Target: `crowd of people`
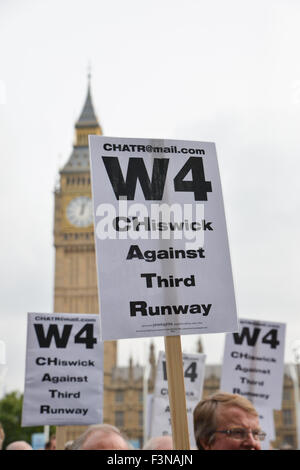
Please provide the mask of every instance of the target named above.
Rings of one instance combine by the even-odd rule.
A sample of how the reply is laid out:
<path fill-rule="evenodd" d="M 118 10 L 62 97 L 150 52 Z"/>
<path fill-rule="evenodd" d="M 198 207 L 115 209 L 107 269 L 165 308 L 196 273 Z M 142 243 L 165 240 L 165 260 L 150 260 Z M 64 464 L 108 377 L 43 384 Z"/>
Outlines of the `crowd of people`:
<path fill-rule="evenodd" d="M 218 392 L 201 400 L 194 409 L 194 432 L 196 445 L 198 450 L 261 450 L 261 442 L 265 439 L 266 435 L 260 427 L 258 414 L 252 403 L 241 395 Z M 131 444 L 118 428 L 109 424 L 90 425 L 80 436 L 73 441 L 65 442 L 65 450 L 133 450 Z M 145 444 L 142 450 L 174 450 L 172 436 L 159 436 L 150 438 Z M 5 450 L 33 450 L 32 446 L 24 441 L 13 441 L 6 446 Z M 45 445 L 45 450 L 56 450 L 56 438 L 54 434 Z M 0 449 L 2 449 L 5 433 L 0 424 Z"/>
<path fill-rule="evenodd" d="M 27 442 L 23 440 L 13 441 L 11 442 L 3 449 L 3 443 L 5 439 L 5 433 L 2 425 L 0 422 L 0 450 L 23 450 L 21 451 L 28 450 L 33 450 L 33 447 Z M 45 450 L 56 450 L 56 436 L 52 435 L 49 440 L 45 445 Z"/>

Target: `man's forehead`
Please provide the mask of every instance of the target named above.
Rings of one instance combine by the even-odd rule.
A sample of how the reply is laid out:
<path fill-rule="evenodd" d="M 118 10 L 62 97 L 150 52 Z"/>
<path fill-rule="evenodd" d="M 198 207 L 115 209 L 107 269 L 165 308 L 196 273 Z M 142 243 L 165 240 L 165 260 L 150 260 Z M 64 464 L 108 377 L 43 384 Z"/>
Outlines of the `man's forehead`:
<path fill-rule="evenodd" d="M 225 405 L 220 405 L 217 411 L 217 416 L 216 414 L 218 424 L 232 424 L 242 426 L 252 426 L 259 427 L 259 420 L 257 416 L 239 407 L 234 405 L 224 406 Z"/>

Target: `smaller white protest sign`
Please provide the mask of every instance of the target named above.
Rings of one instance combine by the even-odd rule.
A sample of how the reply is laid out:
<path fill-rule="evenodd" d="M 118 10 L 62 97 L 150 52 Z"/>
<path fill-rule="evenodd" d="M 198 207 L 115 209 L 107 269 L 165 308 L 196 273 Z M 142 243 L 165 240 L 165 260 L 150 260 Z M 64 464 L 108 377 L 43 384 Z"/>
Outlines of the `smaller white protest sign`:
<path fill-rule="evenodd" d="M 274 417 L 274 413 L 273 409 L 272 409 L 265 407 L 260 408 L 256 406 L 256 409 L 259 415 L 259 420 L 261 429 L 266 433 L 266 437 L 264 441 L 261 442 L 261 449 L 264 450 L 271 450 L 271 441 L 275 440 L 276 438 L 275 427 Z"/>
<path fill-rule="evenodd" d="M 145 426 L 145 430 L 146 436 L 145 434 L 144 440 L 146 443 L 146 440 L 150 438 L 151 432 L 151 421 L 153 404 L 153 400 L 154 398 L 152 393 L 147 395 L 146 404 L 146 411 L 145 422 L 146 420 Z"/>
<path fill-rule="evenodd" d="M 103 372 L 103 343 L 100 342 L 99 315 L 95 314 L 51 314 L 29 313 L 27 328 L 27 347 L 25 384 L 22 419 L 22 426 L 49 425 L 84 425 L 102 423 Z"/>
<path fill-rule="evenodd" d="M 151 432 L 151 437 L 163 435 L 172 435 L 172 431 L 168 391 L 167 371 L 166 364 L 165 353 L 161 351 L 159 354 L 156 376 L 152 409 Z M 195 447 L 193 424 L 193 410 L 201 398 L 204 380 L 205 354 L 187 354 L 183 353 L 182 357 L 183 361 L 183 367 L 186 398 L 188 424 L 191 447 Z"/>
<path fill-rule="evenodd" d="M 267 407 L 270 409 L 281 409 L 283 383 L 284 361 L 285 324 L 281 323 L 247 320 L 243 318 L 240 322 L 240 329 L 239 333 L 227 334 L 226 338 L 221 380 L 221 390 L 242 395 L 247 398 L 259 407 Z"/>

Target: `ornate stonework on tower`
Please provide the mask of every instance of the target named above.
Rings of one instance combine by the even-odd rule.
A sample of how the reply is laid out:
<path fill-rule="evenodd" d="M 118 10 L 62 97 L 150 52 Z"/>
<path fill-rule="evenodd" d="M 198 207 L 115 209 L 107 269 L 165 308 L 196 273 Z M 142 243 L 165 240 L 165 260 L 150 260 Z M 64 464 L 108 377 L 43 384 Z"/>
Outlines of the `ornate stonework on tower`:
<path fill-rule="evenodd" d="M 75 142 L 69 159 L 60 172 L 59 184 L 55 191 L 54 230 L 55 262 L 54 313 L 99 313 L 94 235 L 92 207 L 89 158 L 88 135 L 93 134 L 101 135 L 102 131 L 93 107 L 89 79 L 87 94 L 83 109 L 78 120 L 75 125 Z M 116 367 L 117 355 L 117 342 L 111 341 L 104 344 L 104 383 L 105 391 L 110 381 L 111 370 Z M 82 432 L 82 428 L 69 427 L 64 429 L 64 440 L 73 439 L 76 434 Z M 107 398 L 104 393 L 104 418 Z M 58 432 L 63 432 L 61 427 Z"/>

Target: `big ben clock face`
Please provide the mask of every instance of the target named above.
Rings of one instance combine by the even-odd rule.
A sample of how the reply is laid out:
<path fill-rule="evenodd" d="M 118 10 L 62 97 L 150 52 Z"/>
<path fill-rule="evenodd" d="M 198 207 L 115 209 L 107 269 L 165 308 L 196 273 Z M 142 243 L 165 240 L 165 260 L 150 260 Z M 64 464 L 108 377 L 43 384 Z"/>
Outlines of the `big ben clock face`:
<path fill-rule="evenodd" d="M 81 196 L 72 200 L 68 205 L 66 211 L 67 218 L 69 222 L 73 225 L 77 227 L 87 227 L 92 224 L 93 220 L 92 206 L 92 202 L 90 198 L 85 196 Z"/>

